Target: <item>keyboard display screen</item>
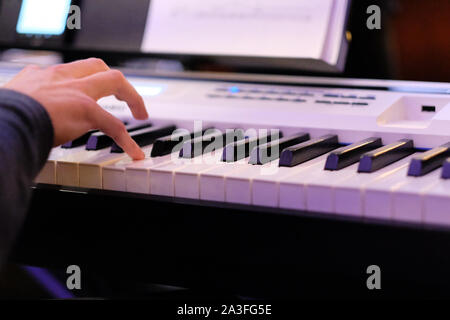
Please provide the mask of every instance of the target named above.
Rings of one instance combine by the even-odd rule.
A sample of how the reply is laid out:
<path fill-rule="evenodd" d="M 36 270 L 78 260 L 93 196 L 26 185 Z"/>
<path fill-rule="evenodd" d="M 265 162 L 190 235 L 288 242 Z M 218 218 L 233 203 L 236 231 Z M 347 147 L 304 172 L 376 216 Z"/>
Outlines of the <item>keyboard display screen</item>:
<path fill-rule="evenodd" d="M 47 36 L 56 35 L 60 35 L 65 31 L 66 21 L 69 11 L 71 2 L 70 0 L 42 0 L 38 1 L 34 0 L 23 0 L 16 29 L 19 34 L 42 35 Z"/>

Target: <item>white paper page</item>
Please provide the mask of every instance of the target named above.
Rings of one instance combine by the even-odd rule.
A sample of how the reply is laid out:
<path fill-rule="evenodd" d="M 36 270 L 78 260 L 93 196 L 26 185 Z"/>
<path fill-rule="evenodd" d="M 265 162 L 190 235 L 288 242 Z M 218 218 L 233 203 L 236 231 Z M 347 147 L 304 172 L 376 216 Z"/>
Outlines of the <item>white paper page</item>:
<path fill-rule="evenodd" d="M 346 20 L 346 16 L 349 3 L 349 0 L 338 0 L 340 1 L 335 1 L 330 18 L 330 23 L 327 38 L 328 40 L 324 48 L 322 59 L 333 65 L 337 64 L 339 57 L 341 49 L 342 39 L 344 36 L 344 31 Z"/>
<path fill-rule="evenodd" d="M 298 58 L 307 58 L 320 59 L 322 54 L 327 37 L 328 25 L 334 0 L 177 0 L 152 0 L 150 7 L 143 39 L 142 48 L 144 52 L 216 55 L 229 55 L 263 57 Z"/>

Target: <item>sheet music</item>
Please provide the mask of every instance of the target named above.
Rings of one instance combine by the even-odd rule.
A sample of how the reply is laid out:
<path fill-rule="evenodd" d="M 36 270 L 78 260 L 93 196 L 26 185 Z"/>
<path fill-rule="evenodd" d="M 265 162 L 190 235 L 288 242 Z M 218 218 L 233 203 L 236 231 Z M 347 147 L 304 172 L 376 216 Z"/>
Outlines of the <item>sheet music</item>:
<path fill-rule="evenodd" d="M 225 55 L 296 58 L 301 57 L 319 59 L 322 54 L 327 36 L 329 21 L 333 5 L 335 0 L 233 0 L 152 0 L 149 10 L 148 18 L 142 44 L 142 51 L 147 52 L 181 53 L 194 54 Z"/>

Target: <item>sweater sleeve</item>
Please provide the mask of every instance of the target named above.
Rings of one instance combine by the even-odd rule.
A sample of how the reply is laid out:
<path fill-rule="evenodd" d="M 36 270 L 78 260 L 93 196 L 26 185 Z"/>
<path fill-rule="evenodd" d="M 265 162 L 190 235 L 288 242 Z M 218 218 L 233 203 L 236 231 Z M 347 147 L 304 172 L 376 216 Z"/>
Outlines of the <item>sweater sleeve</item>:
<path fill-rule="evenodd" d="M 49 115 L 42 105 L 30 97 L 15 91 L 0 88 L 0 267 L 4 264 L 26 214 L 31 195 L 31 185 L 45 162 L 53 143 L 53 127 Z"/>

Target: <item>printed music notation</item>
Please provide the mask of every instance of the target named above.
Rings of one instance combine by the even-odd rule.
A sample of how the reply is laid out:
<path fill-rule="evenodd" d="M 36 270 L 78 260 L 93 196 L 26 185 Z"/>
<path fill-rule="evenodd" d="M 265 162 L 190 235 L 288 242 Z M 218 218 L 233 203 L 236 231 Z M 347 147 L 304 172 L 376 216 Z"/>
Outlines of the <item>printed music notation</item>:
<path fill-rule="evenodd" d="M 249 20 L 276 21 L 284 21 L 288 20 L 299 21 L 310 21 L 313 16 L 311 8 L 313 3 L 308 5 L 297 1 L 292 1 L 279 3 L 271 1 L 251 1 L 243 3 L 242 1 L 227 1 L 226 3 L 218 0 L 218 3 L 213 2 L 205 6 L 200 6 L 181 4 L 176 5 L 170 9 L 170 17 L 174 19 L 180 19 L 194 20 L 198 19 L 211 20 Z"/>
<path fill-rule="evenodd" d="M 206 54 L 252 56 L 289 57 L 295 58 L 299 57 L 320 58 L 327 36 L 330 17 L 335 0 L 276 0 L 248 0 L 244 1 L 230 0 L 153 0 L 150 5 L 147 23 L 142 46 L 142 51 L 157 52 Z"/>

